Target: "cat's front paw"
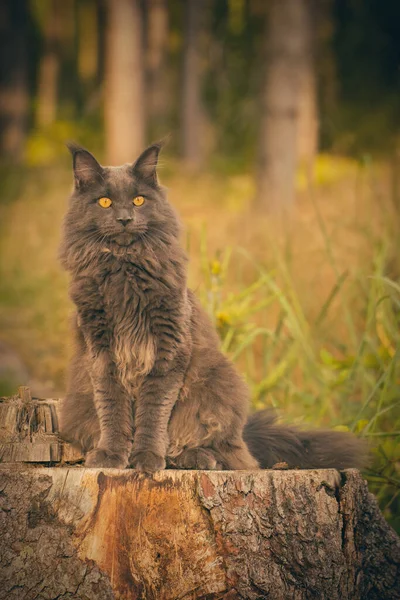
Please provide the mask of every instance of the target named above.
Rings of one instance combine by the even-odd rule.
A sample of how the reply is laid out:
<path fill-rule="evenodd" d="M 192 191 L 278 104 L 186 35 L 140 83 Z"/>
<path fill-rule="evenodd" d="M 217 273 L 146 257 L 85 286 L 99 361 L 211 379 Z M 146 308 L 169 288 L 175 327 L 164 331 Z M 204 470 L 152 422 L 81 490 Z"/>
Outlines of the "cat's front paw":
<path fill-rule="evenodd" d="M 141 452 L 133 453 L 130 458 L 130 467 L 138 471 L 146 473 L 151 474 L 157 471 L 165 469 L 166 465 L 166 462 L 164 458 L 150 451 L 143 451 Z"/>
<path fill-rule="evenodd" d="M 85 459 L 85 467 L 92 468 L 110 468 L 125 469 L 128 462 L 126 458 L 101 448 L 97 448 L 87 453 Z"/>

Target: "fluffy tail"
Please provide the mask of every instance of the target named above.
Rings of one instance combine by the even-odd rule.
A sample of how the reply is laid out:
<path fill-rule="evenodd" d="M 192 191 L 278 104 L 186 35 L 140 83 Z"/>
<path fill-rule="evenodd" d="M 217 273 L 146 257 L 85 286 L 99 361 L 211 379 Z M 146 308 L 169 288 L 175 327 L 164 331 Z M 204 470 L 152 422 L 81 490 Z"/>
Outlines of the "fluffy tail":
<path fill-rule="evenodd" d="M 284 462 L 288 464 L 289 468 L 315 469 L 330 468 L 340 469 L 351 468 L 361 468 L 367 464 L 368 451 L 366 443 L 362 440 L 349 433 L 325 430 L 304 431 L 293 426 L 279 425 L 275 423 L 276 417 L 270 410 L 263 410 L 250 416 L 244 430 L 243 436 L 252 454 L 259 462 L 261 468 L 271 468 L 277 463 Z"/>

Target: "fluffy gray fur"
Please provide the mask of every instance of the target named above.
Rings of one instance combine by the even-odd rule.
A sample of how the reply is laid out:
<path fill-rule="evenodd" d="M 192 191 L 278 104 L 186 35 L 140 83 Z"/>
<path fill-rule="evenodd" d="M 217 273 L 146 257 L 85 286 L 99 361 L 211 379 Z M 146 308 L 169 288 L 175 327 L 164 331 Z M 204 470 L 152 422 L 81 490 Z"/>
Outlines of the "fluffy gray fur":
<path fill-rule="evenodd" d="M 76 347 L 69 373 L 68 393 L 62 403 L 60 419 L 62 437 L 82 447 L 86 466 L 124 468 L 128 466 L 148 474 L 168 466 L 191 469 L 253 469 L 284 461 L 293 467 L 343 467 L 358 466 L 363 462 L 364 449 L 355 437 L 342 433 L 306 432 L 274 425 L 272 416 L 264 412 L 253 415 L 248 422 L 248 390 L 235 368 L 220 351 L 218 338 L 210 321 L 194 295 L 187 287 L 187 258 L 179 242 L 179 221 L 157 179 L 156 168 L 161 144 L 152 144 L 134 163 L 118 167 L 102 167 L 88 151 L 76 145 L 70 145 L 73 161 L 75 186 L 65 219 L 60 255 L 63 267 L 71 273 L 70 295 L 76 306 L 74 325 Z M 102 197 L 111 198 L 112 206 L 106 209 L 100 207 L 97 200 Z M 134 206 L 131 199 L 139 195 L 145 198 L 143 206 Z"/>

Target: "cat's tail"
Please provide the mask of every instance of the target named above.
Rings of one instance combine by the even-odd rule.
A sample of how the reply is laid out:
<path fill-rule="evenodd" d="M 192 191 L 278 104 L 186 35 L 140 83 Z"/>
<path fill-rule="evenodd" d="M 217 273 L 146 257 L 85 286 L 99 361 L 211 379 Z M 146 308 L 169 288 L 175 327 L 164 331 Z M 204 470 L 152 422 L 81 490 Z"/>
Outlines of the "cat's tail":
<path fill-rule="evenodd" d="M 367 444 L 362 440 L 347 432 L 324 430 L 305 430 L 292 426 L 276 424 L 276 416 L 269 410 L 263 410 L 250 416 L 244 429 L 243 436 L 252 454 L 259 462 L 261 468 L 271 468 L 278 463 L 287 463 L 289 468 L 315 469 L 330 468 L 340 469 L 365 467 L 368 461 L 368 451 Z"/>

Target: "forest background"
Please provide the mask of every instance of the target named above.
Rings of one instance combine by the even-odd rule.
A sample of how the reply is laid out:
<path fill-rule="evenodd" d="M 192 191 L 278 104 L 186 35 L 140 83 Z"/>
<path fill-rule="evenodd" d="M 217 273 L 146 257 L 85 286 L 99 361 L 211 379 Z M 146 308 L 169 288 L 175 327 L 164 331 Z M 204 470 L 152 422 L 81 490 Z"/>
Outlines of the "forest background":
<path fill-rule="evenodd" d="M 61 223 L 72 184 L 70 158 L 64 144 L 71 138 L 90 149 L 104 165 L 133 161 L 146 144 L 170 133 L 170 141 L 161 159 L 160 177 L 184 222 L 183 242 L 190 256 L 190 283 L 201 299 L 219 331 L 223 350 L 234 360 L 251 388 L 253 408 L 274 407 L 285 421 L 353 430 L 371 443 L 373 462 L 365 473 L 388 521 L 400 531 L 400 267 L 399 244 L 400 206 L 400 2 L 393 0 L 3 0 L 0 5 L 0 168 L 2 187 L 0 199 L 0 394 L 13 393 L 17 384 L 28 383 L 36 396 L 62 396 L 70 347 L 67 278 L 56 259 Z"/>

